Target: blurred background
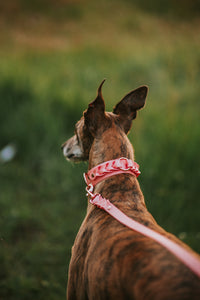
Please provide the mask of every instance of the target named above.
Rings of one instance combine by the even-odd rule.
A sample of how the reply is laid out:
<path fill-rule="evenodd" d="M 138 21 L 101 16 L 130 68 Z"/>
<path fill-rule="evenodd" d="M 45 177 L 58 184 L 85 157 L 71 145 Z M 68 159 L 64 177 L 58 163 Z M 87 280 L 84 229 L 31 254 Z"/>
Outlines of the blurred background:
<path fill-rule="evenodd" d="M 199 153 L 200 137 L 200 0 L 153 0 L 149 1 L 137 0 L 36 0 L 32 1 L 20 0 L 0 1 L 0 254 L 0 299 L 30 299 L 65 299 L 68 266 L 72 244 L 86 211 L 85 185 L 81 174 L 88 169 L 86 162 L 75 165 L 65 161 L 60 148 L 61 144 L 73 134 L 74 125 L 88 105 L 96 96 L 96 90 L 103 78 L 107 78 L 103 91 L 108 112 L 127 93 L 142 84 L 147 84 L 150 89 L 145 109 L 139 112 L 129 137 L 135 148 L 136 160 L 140 165 L 142 173 L 139 180 L 146 199 L 147 206 L 160 225 L 180 238 L 200 253 L 199 183 L 200 177 L 200 157 Z"/>

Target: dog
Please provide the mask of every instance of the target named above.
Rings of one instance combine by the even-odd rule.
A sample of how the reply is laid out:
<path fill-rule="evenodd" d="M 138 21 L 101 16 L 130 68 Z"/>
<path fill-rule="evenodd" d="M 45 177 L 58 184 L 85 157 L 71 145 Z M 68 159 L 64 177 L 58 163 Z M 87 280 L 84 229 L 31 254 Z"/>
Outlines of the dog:
<path fill-rule="evenodd" d="M 94 206 L 88 201 L 87 213 L 77 235 L 73 246 L 68 276 L 67 300 L 120 300 L 124 299 L 141 300 L 195 300 L 200 299 L 200 278 L 195 274 L 175 256 L 157 242 L 134 231 L 123 225 L 104 211 Z M 102 94 L 103 81 L 99 86 L 97 96 L 94 101 L 89 104 L 88 108 L 75 126 L 75 135 L 65 142 L 62 146 L 64 156 L 71 161 L 89 161 L 89 170 L 104 162 L 122 157 L 134 161 L 134 150 L 127 136 L 131 128 L 132 122 L 136 117 L 137 111 L 144 107 L 148 91 L 148 86 L 142 86 L 130 92 L 117 104 L 112 112 L 105 112 L 105 104 Z M 95 187 L 95 193 L 99 193 L 132 219 L 159 233 L 180 245 L 194 256 L 199 257 L 195 252 L 173 235 L 167 232 L 158 225 L 153 217 L 147 210 L 142 192 L 136 177 L 129 174 L 119 174 L 99 182 Z"/>

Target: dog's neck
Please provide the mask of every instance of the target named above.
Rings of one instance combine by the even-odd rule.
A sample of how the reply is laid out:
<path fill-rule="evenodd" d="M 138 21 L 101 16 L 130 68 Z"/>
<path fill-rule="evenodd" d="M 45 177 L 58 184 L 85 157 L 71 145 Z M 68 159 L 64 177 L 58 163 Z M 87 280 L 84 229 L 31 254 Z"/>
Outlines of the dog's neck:
<path fill-rule="evenodd" d="M 89 169 L 90 169 L 100 164 L 109 160 L 112 160 L 121 157 L 125 157 L 129 159 L 134 160 L 134 153 L 133 148 L 129 140 L 126 135 L 122 130 L 115 128 L 115 131 L 112 126 L 104 132 L 99 136 L 96 137 L 91 148 L 89 158 Z"/>
<path fill-rule="evenodd" d="M 94 167 L 101 163 L 121 157 L 125 157 L 134 161 L 134 151 L 132 146 L 129 140 L 124 132 L 120 130 L 113 130 L 113 128 L 110 128 L 103 133 L 100 137 L 95 138 L 90 152 L 89 161 L 89 170 Z M 129 201 L 129 208 L 133 209 L 133 207 L 145 207 L 144 198 L 142 193 L 138 182 L 135 176 L 127 174 L 128 175 L 122 174 L 121 175 L 113 176 L 111 178 L 97 184 L 95 188 L 95 193 L 103 193 L 103 197 L 108 197 L 115 204 L 115 197 L 116 193 L 123 191 L 123 201 Z M 134 189 L 134 197 L 129 196 L 132 192 Z M 115 191 L 110 187 L 115 186 Z M 120 206 L 120 204 L 117 205 Z"/>

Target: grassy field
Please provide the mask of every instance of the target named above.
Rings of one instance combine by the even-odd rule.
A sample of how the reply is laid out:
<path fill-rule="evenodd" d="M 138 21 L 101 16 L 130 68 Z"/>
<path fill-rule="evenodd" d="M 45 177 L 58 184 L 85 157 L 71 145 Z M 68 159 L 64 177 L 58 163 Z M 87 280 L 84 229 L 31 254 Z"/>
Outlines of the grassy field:
<path fill-rule="evenodd" d="M 199 154 L 200 136 L 200 100 L 200 22 L 198 1 L 183 1 L 183 6 L 178 8 L 173 6 L 173 1 L 165 1 L 165 11 L 159 7 L 159 1 L 153 1 L 151 7 L 145 6 L 144 1 L 64 1 L 36 1 L 28 6 L 26 1 L 15 0 L 0 4 L 0 43 L 0 150 L 8 144 L 14 144 L 18 152 L 12 161 L 0 165 L 0 299 L 13 300 L 42 299 L 56 300 L 65 298 L 68 266 L 71 248 L 77 231 L 85 214 L 86 204 L 85 190 L 82 174 L 87 168 L 87 163 L 73 165 L 65 161 L 59 146 L 73 134 L 73 126 L 89 103 L 96 95 L 96 89 L 103 78 L 107 78 L 103 91 L 108 111 L 127 93 L 142 84 L 149 85 L 150 90 L 145 109 L 139 113 L 129 136 L 135 148 L 136 160 L 140 165 L 142 173 L 139 179 L 149 209 L 161 226 L 177 235 L 198 252 L 200 252 L 199 184 L 200 176 L 200 158 Z"/>

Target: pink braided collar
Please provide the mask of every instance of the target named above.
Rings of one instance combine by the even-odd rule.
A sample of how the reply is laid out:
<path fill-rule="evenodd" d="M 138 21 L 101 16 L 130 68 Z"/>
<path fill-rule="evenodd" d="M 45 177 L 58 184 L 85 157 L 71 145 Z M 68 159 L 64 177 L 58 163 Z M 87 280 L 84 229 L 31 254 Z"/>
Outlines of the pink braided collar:
<path fill-rule="evenodd" d="M 83 175 L 87 185 L 86 189 L 87 195 L 91 195 L 90 203 L 104 210 L 121 223 L 131 229 L 141 234 L 154 240 L 171 252 L 191 270 L 200 278 L 200 260 L 198 257 L 191 254 L 187 250 L 166 237 L 151 229 L 145 226 L 130 218 L 126 215 L 114 205 L 107 199 L 103 198 L 100 194 L 93 194 L 93 190 L 95 185 L 101 181 L 111 176 L 116 175 L 122 173 L 128 173 L 134 175 L 138 177 L 140 173 L 138 165 L 134 162 L 126 158 L 119 158 L 119 159 L 108 161 L 99 165 L 88 171 L 89 172 Z"/>
<path fill-rule="evenodd" d="M 139 165 L 131 160 L 123 157 L 117 159 L 108 161 L 98 165 L 90 170 L 86 173 L 84 173 L 84 178 L 87 185 L 91 184 L 94 186 L 101 181 L 111 176 L 123 173 L 128 173 L 134 175 L 137 177 L 142 173 L 139 170 Z"/>

